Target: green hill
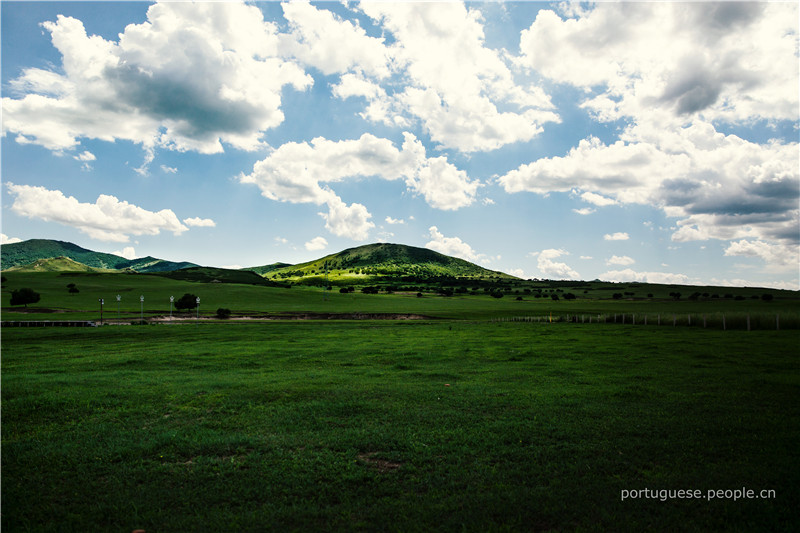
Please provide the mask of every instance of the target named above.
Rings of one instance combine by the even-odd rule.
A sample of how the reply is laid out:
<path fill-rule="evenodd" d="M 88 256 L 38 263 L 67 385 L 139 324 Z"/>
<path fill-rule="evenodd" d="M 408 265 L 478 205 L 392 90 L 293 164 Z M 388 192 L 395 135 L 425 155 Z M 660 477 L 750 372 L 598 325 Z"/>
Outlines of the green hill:
<path fill-rule="evenodd" d="M 173 279 L 187 281 L 209 283 L 234 283 L 267 286 L 285 286 L 276 282 L 268 280 L 255 272 L 244 270 L 237 270 L 209 267 L 191 267 L 178 270 L 163 272 L 154 272 L 151 274 Z"/>
<path fill-rule="evenodd" d="M 113 254 L 92 251 L 68 242 L 44 239 L 33 239 L 17 243 L 7 244 L 0 246 L 0 264 L 4 271 L 16 267 L 29 265 L 41 259 L 62 258 L 67 258 L 90 268 L 112 270 L 133 270 L 139 272 L 156 272 L 176 270 L 197 265 L 186 262 L 174 262 L 148 257 L 130 260 Z"/>
<path fill-rule="evenodd" d="M 30 263 L 13 267 L 5 271 L 26 272 L 109 272 L 109 269 L 95 268 L 86 265 L 73 260 L 67 257 L 50 258 L 38 259 Z"/>
<path fill-rule="evenodd" d="M 308 262 L 267 271 L 265 277 L 277 280 L 291 280 L 299 282 L 312 283 L 322 281 L 327 277 L 332 283 L 361 283 L 370 279 L 391 278 L 409 282 L 448 278 L 458 278 L 475 279 L 485 278 L 516 279 L 504 273 L 486 269 L 462 259 L 451 257 L 429 249 L 389 243 L 377 243 L 349 249 Z"/>
<path fill-rule="evenodd" d="M 239 270 L 245 271 L 249 271 L 254 272 L 262 276 L 270 272 L 283 268 L 293 266 L 288 263 L 277 262 L 272 264 L 263 266 L 243 268 Z"/>

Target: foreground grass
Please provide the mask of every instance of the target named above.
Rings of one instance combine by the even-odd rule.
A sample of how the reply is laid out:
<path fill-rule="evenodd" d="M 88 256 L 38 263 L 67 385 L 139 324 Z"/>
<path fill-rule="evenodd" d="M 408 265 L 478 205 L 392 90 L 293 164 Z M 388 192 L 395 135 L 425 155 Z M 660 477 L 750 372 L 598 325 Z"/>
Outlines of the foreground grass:
<path fill-rule="evenodd" d="M 557 324 L 382 321 L 378 322 L 310 322 L 19 330 L 3 330 L 2 407 L 2 527 L 4 531 L 147 531 L 400 530 L 788 530 L 795 528 L 800 482 L 797 332 L 735 331 Z M 620 500 L 624 489 L 734 489 L 775 490 L 775 499 L 731 500 Z"/>

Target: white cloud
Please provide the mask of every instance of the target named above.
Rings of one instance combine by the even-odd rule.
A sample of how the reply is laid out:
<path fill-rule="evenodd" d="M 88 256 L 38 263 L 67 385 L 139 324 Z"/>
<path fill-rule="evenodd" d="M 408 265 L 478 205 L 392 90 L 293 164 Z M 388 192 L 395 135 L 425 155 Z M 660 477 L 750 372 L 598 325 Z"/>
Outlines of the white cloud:
<path fill-rule="evenodd" d="M 284 245 L 289 243 L 288 239 L 279 236 L 274 238 L 276 245 Z"/>
<path fill-rule="evenodd" d="M 328 204 L 330 212 L 324 216 L 328 222 L 327 226 L 332 232 L 341 231 L 360 241 L 366 237 L 366 232 L 373 224 L 365 222 L 370 215 L 362 204 L 354 204 L 349 207 L 347 229 L 340 223 L 344 215 L 342 199 L 326 184 L 352 178 L 374 176 L 387 180 L 404 179 L 406 185 L 411 191 L 421 194 L 432 207 L 444 210 L 453 210 L 472 204 L 480 184 L 441 157 L 427 158 L 423 144 L 410 133 L 405 133 L 401 149 L 396 148 L 391 141 L 366 134 L 354 140 L 331 141 L 320 137 L 308 143 L 286 143 L 275 150 L 266 158 L 255 163 L 252 174 L 239 176 L 240 182 L 258 185 L 263 196 L 272 200 L 296 203 Z"/>
<path fill-rule="evenodd" d="M 342 200 L 337 197 L 333 197 L 327 201 L 328 209 L 328 213 L 318 213 L 326 222 L 325 226 L 332 234 L 342 237 L 346 237 L 358 241 L 362 241 L 368 238 L 369 230 L 375 226 L 369 219 L 371 216 L 366 207 L 359 203 L 353 203 L 348 206 Z"/>
<path fill-rule="evenodd" d="M 567 83 L 584 90 L 587 99 L 580 105 L 602 122 L 622 120 L 629 123 L 616 142 L 604 143 L 590 136 L 562 157 L 541 158 L 498 178 L 508 193 L 526 191 L 542 194 L 558 191 L 580 190 L 585 201 L 647 204 L 661 208 L 668 217 L 678 218 L 673 241 L 747 239 L 781 247 L 781 257 L 798 248 L 800 181 L 798 143 L 746 141 L 736 135 L 719 133 L 717 124 L 746 126 L 763 121 L 797 120 L 800 68 L 797 61 L 798 5 L 787 3 L 704 2 L 694 3 L 622 3 L 598 3 L 590 9 L 572 9 L 566 20 L 551 11 L 540 11 L 531 28 L 521 34 L 519 63 L 558 83 Z"/>
<path fill-rule="evenodd" d="M 662 284 L 686 284 L 691 282 L 690 278 L 684 274 L 680 274 L 656 272 L 637 272 L 631 269 L 625 269 L 623 270 L 614 270 L 606 272 L 600 275 L 599 279 L 606 281 L 621 282 L 638 282 Z"/>
<path fill-rule="evenodd" d="M 589 215 L 594 213 L 596 210 L 592 208 L 583 208 L 579 209 L 573 209 L 573 212 L 583 216 Z"/>
<path fill-rule="evenodd" d="M 797 25 L 798 9 L 795 3 L 726 2 L 603 3 L 564 20 L 552 11 L 541 11 L 529 29 L 522 32 L 520 43 L 520 63 L 557 82 L 571 84 L 589 90 L 586 106 L 602 120 L 615 120 L 624 116 L 638 117 L 662 113 L 678 116 L 700 115 L 707 120 L 735 121 L 766 118 L 796 120 L 798 100 Z"/>
<path fill-rule="evenodd" d="M 585 192 L 581 194 L 581 198 L 588 203 L 601 207 L 618 204 L 615 200 L 590 192 Z"/>
<path fill-rule="evenodd" d="M 748 241 L 743 239 L 736 242 L 731 242 L 725 252 L 725 256 L 733 256 L 756 257 L 762 259 L 766 265 L 766 271 L 777 272 L 791 270 L 797 271 L 800 260 L 800 250 L 796 247 L 776 245 L 759 240 Z"/>
<path fill-rule="evenodd" d="M 538 256 L 537 267 L 542 274 L 546 277 L 550 277 L 562 279 L 580 279 L 580 275 L 565 263 L 553 261 L 564 255 L 570 255 L 567 251 L 560 249 L 547 249 L 534 254 Z"/>
<path fill-rule="evenodd" d="M 83 162 L 87 162 L 94 161 L 96 160 L 96 156 L 90 152 L 89 151 L 85 151 L 80 154 L 73 156 L 74 159 Z"/>
<path fill-rule="evenodd" d="M 327 240 L 320 236 L 318 236 L 309 241 L 304 244 L 306 250 L 311 251 L 316 251 L 325 249 L 328 245 Z"/>
<path fill-rule="evenodd" d="M 604 240 L 611 241 L 620 241 L 629 240 L 629 234 L 624 232 L 616 232 L 616 233 L 604 235 Z"/>
<path fill-rule="evenodd" d="M 167 174 L 176 174 L 178 171 L 178 169 L 174 167 L 170 167 L 165 165 L 161 165 L 160 167 L 162 171 L 163 172 Z"/>
<path fill-rule="evenodd" d="M 183 219 L 184 224 L 188 226 L 197 227 L 215 227 L 216 223 L 211 219 L 203 219 L 198 217 L 189 218 Z"/>
<path fill-rule="evenodd" d="M 518 278 L 525 279 L 526 279 L 523 269 L 515 268 L 517 269 L 507 269 L 506 272 L 507 273 Z"/>
<path fill-rule="evenodd" d="M 7 189 L 15 198 L 11 210 L 22 216 L 55 222 L 76 228 L 97 240 L 120 242 L 128 242 L 130 235 L 157 235 L 163 230 L 172 232 L 178 235 L 188 230 L 169 209 L 151 212 L 110 195 L 100 195 L 94 203 L 82 203 L 71 196 L 67 197 L 60 191 L 47 189 L 43 187 L 7 183 Z"/>
<path fill-rule="evenodd" d="M 15 243 L 22 242 L 22 240 L 18 238 L 14 237 L 9 238 L 7 235 L 0 233 L 0 244 L 11 244 Z"/>
<path fill-rule="evenodd" d="M 120 251 L 114 251 L 110 253 L 120 256 L 125 258 L 131 260 L 136 258 L 136 253 L 134 247 L 125 247 Z"/>
<path fill-rule="evenodd" d="M 281 92 L 286 85 L 304 91 L 313 81 L 294 62 L 281 59 L 276 25 L 264 21 L 259 8 L 241 3 L 166 3 L 150 5 L 145 23 L 128 25 L 117 41 L 108 41 L 96 35 L 88 36 L 81 20 L 60 15 L 57 20 L 42 23 L 62 57 L 62 66 L 49 70 L 29 68 L 9 84 L 21 98 L 3 98 L 3 130 L 17 135 L 17 141 L 36 143 L 56 151 L 74 149 L 83 138 L 111 141 L 118 139 L 131 141 L 147 148 L 157 146 L 181 151 L 190 150 L 206 153 L 222 152 L 224 142 L 239 149 L 252 150 L 262 146 L 261 134 L 282 123 Z"/>
<path fill-rule="evenodd" d="M 614 255 L 606 261 L 606 265 L 614 265 L 627 266 L 635 263 L 635 260 L 627 256 L 618 256 Z"/>
<path fill-rule="evenodd" d="M 579 259 L 584 260 L 590 260 L 594 258 L 591 256 L 583 256 L 583 255 L 579 257 L 581 258 Z"/>
<path fill-rule="evenodd" d="M 356 24 L 342 19 L 330 11 L 313 6 L 305 2 L 286 2 L 281 4 L 285 18 L 290 22 L 291 36 L 282 36 L 282 48 L 303 62 L 320 70 L 326 75 L 345 72 L 356 69 L 381 78 L 389 75 L 389 61 L 388 52 L 382 39 L 370 37 Z"/>
<path fill-rule="evenodd" d="M 471 261 L 478 261 L 486 257 L 485 254 L 479 254 L 474 251 L 471 246 L 464 242 L 459 237 L 446 237 L 440 232 L 436 226 L 429 227 L 429 236 L 432 240 L 425 244 L 426 248 L 448 255 Z"/>
<path fill-rule="evenodd" d="M 395 219 L 389 216 L 388 215 L 385 219 L 386 224 L 397 225 L 401 225 L 406 223 L 403 219 Z"/>
<path fill-rule="evenodd" d="M 432 140 L 444 147 L 466 152 L 493 150 L 509 143 L 530 140 L 541 132 L 543 123 L 559 120 L 547 95 L 538 87 L 518 85 L 502 51 L 486 48 L 481 13 L 462 4 L 446 2 L 392 3 L 361 3 L 360 8 L 395 39 L 388 47 L 394 69 L 403 74 L 407 85 L 394 91 L 391 96 L 379 91 L 368 97 L 370 105 L 363 116 L 392 125 L 403 122 L 397 115 L 407 116 L 420 121 Z"/>

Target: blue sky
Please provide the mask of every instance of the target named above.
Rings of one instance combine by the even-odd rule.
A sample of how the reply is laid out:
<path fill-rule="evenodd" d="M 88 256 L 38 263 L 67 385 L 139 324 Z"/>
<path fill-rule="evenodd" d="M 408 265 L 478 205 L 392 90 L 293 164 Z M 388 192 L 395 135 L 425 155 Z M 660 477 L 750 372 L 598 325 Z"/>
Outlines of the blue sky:
<path fill-rule="evenodd" d="M 2 2 L 2 242 L 38 238 L 66 240 L 91 249 L 133 257 L 152 256 L 216 266 L 256 266 L 279 261 L 297 263 L 361 244 L 382 241 L 426 247 L 526 278 L 577 279 L 799 288 L 798 11 L 797 3 L 608 3 L 588 4 L 516 2 L 333 3 L 206 3 Z"/>

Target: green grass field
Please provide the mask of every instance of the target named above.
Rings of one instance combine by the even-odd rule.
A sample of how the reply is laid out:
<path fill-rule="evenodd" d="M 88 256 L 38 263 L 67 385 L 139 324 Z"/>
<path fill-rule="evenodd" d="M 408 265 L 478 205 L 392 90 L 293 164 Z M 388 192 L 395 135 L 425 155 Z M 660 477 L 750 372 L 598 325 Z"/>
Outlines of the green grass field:
<path fill-rule="evenodd" d="M 796 527 L 800 482 L 797 331 L 717 331 L 689 328 L 634 328 L 625 326 L 440 320 L 436 321 L 305 321 L 240 324 L 211 323 L 141 327 L 3 329 L 2 522 L 3 531 L 104 531 L 425 530 L 664 530 L 789 531 Z M 621 499 L 622 490 L 698 489 L 703 499 Z M 744 488 L 776 491 L 771 499 L 705 499 L 707 490 Z"/>
<path fill-rule="evenodd" d="M 119 315 L 123 323 L 169 315 L 169 295 L 198 294 L 204 320 L 145 326 L 114 325 L 97 328 L 2 328 L 2 530 L 7 531 L 262 531 L 266 530 L 513 531 L 791 531 L 796 529 L 800 492 L 800 404 L 798 293 L 776 290 L 772 301 L 761 300 L 764 289 L 729 289 L 734 297 L 675 301 L 667 296 L 676 287 L 596 284 L 562 288 L 580 295 L 575 300 L 487 295 L 344 294 L 307 287 L 290 289 L 219 283 L 197 283 L 147 275 L 7 272 L 3 283 L 2 320 L 100 319 L 97 298 L 106 298 L 105 320 L 117 320 L 116 293 L 122 296 Z M 243 320 L 244 316 L 276 317 L 294 313 L 406 313 L 431 317 L 423 320 Z M 700 498 L 622 498 L 623 491 L 698 490 Z M 27 309 L 8 306 L 11 289 L 32 286 L 43 298 Z M 707 498 L 708 491 L 744 488 L 772 498 Z M 209 319 L 220 306 L 233 310 L 233 320 Z M 642 293 L 618 301 L 610 296 L 614 290 Z M 74 282 L 81 292 L 69 295 L 66 284 Z M 744 316 L 751 318 L 753 331 L 744 328 Z M 143 314 L 137 297 L 145 295 Z"/>

